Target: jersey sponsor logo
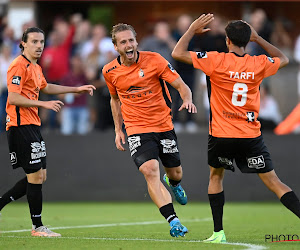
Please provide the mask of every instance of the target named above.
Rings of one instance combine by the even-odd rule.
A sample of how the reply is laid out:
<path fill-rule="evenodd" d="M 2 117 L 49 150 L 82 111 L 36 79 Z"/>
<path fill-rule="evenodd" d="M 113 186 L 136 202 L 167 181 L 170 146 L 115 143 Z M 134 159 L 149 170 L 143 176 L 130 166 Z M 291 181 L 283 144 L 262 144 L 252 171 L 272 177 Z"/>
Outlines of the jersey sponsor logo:
<path fill-rule="evenodd" d="M 138 152 L 137 151 L 136 147 L 137 149 L 140 145 L 141 147 L 141 140 L 140 136 L 132 136 L 128 137 L 129 148 L 131 153 L 131 157 L 134 153 Z"/>
<path fill-rule="evenodd" d="M 177 147 L 176 142 L 175 140 L 165 139 L 161 140 L 160 141 L 160 142 L 163 147 L 163 153 L 174 153 L 179 152 Z"/>
<path fill-rule="evenodd" d="M 20 85 L 21 77 L 19 76 L 13 76 L 12 80 L 12 84 Z"/>
<path fill-rule="evenodd" d="M 138 73 L 139 77 L 142 78 L 144 77 L 144 72 L 141 68 Z"/>
<path fill-rule="evenodd" d="M 118 67 L 116 66 L 115 66 L 111 68 L 106 71 L 106 73 L 108 73 Z"/>
<path fill-rule="evenodd" d="M 276 62 L 275 61 L 273 58 L 269 57 L 267 57 L 270 62 L 272 63 Z"/>
<path fill-rule="evenodd" d="M 202 58 L 207 58 L 207 53 L 205 52 L 196 52 L 197 56 L 197 58 L 201 59 Z"/>
<path fill-rule="evenodd" d="M 32 160 L 41 158 L 42 157 L 46 157 L 46 151 L 45 142 L 43 141 L 42 140 L 40 144 L 40 142 L 35 142 L 31 143 L 32 152 L 31 154 L 31 158 Z"/>
<path fill-rule="evenodd" d="M 10 155 L 10 160 L 12 165 L 16 164 L 17 162 L 17 157 L 15 152 L 9 153 Z"/>
<path fill-rule="evenodd" d="M 142 87 L 132 86 L 128 88 L 126 92 L 127 93 L 133 93 L 138 92 L 144 89 L 144 87 Z"/>
<path fill-rule="evenodd" d="M 168 65 L 169 69 L 173 72 L 175 72 L 175 70 L 171 64 L 172 63 L 168 63 Z"/>
<path fill-rule="evenodd" d="M 246 113 L 248 124 L 250 122 L 254 122 L 255 121 L 255 117 L 254 112 L 247 112 L 247 115 Z"/>
<path fill-rule="evenodd" d="M 265 167 L 265 163 L 264 160 L 263 155 L 258 156 L 249 158 L 247 158 L 248 163 L 248 167 L 251 168 L 260 169 Z"/>

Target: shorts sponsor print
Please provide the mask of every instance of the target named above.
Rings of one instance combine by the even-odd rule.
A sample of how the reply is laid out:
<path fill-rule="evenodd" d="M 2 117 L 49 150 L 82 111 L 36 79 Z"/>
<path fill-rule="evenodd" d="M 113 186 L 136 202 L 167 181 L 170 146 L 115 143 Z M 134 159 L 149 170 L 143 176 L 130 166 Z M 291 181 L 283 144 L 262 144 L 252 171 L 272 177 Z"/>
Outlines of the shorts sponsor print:
<path fill-rule="evenodd" d="M 173 129 L 171 131 L 155 133 L 145 133 L 132 135 L 128 137 L 128 142 L 131 155 L 135 163 L 138 168 L 144 163 L 152 159 L 158 160 L 160 158 L 164 166 L 169 168 L 174 167 L 180 166 L 180 157 L 177 142 L 177 138 Z"/>
<path fill-rule="evenodd" d="M 33 125 L 25 125 L 23 126 L 15 127 L 11 127 L 7 132 L 10 155 L 11 164 L 14 169 L 20 167 L 24 169 L 26 173 L 32 173 L 42 168 L 45 169 L 46 167 L 46 146 L 44 141 L 40 133 L 39 126 Z"/>
<path fill-rule="evenodd" d="M 214 137 L 210 135 L 208 145 L 208 164 L 215 168 L 225 167 L 223 168 L 228 169 L 234 171 L 234 164 L 238 167 L 242 173 L 265 173 L 273 170 L 273 166 L 271 158 L 262 136 L 255 138 L 220 138 Z"/>

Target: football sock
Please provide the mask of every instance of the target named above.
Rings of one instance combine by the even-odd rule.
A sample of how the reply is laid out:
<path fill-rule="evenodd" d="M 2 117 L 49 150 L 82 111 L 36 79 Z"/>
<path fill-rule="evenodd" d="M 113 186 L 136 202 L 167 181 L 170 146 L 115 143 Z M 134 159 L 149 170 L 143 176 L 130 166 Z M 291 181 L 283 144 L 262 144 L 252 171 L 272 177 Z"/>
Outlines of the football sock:
<path fill-rule="evenodd" d="M 25 177 L 17 182 L 14 186 L 13 188 L 12 188 L 4 194 L 3 195 L 0 199 L 0 211 L 2 210 L 4 206 L 5 206 L 9 203 L 18 199 L 22 197 L 26 194 L 27 186 L 27 177 Z"/>
<path fill-rule="evenodd" d="M 223 230 L 223 209 L 225 201 L 224 191 L 220 192 L 222 193 L 212 194 L 208 194 L 209 200 L 213 218 L 214 226 L 214 232 L 218 232 L 221 230 Z"/>
<path fill-rule="evenodd" d="M 169 183 L 174 187 L 176 187 L 181 181 L 182 180 L 176 181 L 169 178 Z"/>
<path fill-rule="evenodd" d="M 168 222 L 169 223 L 176 218 L 178 218 L 174 210 L 173 204 L 172 203 L 168 203 L 170 204 L 165 205 L 160 208 L 159 207 L 160 212 L 165 218 Z"/>
<path fill-rule="evenodd" d="M 281 198 L 280 200 L 284 206 L 294 213 L 294 214 L 300 218 L 300 203 L 298 198 L 294 192 L 292 191 L 285 193 Z"/>
<path fill-rule="evenodd" d="M 41 219 L 42 205 L 42 184 L 34 184 L 28 183 L 27 188 L 27 198 L 30 210 L 31 217 L 32 221 L 32 223 L 36 228 L 42 226 L 43 226 Z"/>

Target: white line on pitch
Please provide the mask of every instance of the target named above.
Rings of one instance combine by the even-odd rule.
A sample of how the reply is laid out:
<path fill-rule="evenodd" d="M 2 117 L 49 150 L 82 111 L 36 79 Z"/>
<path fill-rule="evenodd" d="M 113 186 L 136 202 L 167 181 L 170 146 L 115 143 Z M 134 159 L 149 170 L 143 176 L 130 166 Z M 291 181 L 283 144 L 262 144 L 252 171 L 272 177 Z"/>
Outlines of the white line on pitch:
<path fill-rule="evenodd" d="M 198 240 L 185 240 L 175 239 L 169 240 L 163 239 L 159 239 L 139 238 L 110 238 L 84 237 L 55 237 L 55 239 L 68 239 L 75 240 L 73 239 L 84 240 L 95 240 L 114 241 L 142 241 L 161 242 L 172 242 L 191 243 L 201 243 L 204 241 Z M 232 243 L 226 242 L 228 243 L 220 243 L 218 244 L 230 245 L 246 247 L 244 250 L 260 250 L 267 249 L 269 248 L 259 245 L 252 244 L 246 243 Z M 1 236 L 0 239 L 1 237 L 12 238 L 22 238 L 33 239 L 32 237 L 6 236 Z"/>
<path fill-rule="evenodd" d="M 106 227 L 123 226 L 127 226 L 144 225 L 159 224 L 163 224 L 167 222 L 163 220 L 159 221 L 147 221 L 141 222 L 121 223 L 104 224 L 92 225 L 83 225 L 75 226 L 55 227 L 48 227 L 52 230 L 63 229 L 67 229 L 86 228 L 97 228 Z M 183 220 L 183 222 L 197 222 L 210 221 L 213 219 L 209 218 L 204 218 L 202 219 L 197 219 L 187 220 Z M 27 232 L 32 230 L 30 229 L 25 229 L 21 230 L 17 230 L 3 231 L 0 233 L 10 233 Z"/>

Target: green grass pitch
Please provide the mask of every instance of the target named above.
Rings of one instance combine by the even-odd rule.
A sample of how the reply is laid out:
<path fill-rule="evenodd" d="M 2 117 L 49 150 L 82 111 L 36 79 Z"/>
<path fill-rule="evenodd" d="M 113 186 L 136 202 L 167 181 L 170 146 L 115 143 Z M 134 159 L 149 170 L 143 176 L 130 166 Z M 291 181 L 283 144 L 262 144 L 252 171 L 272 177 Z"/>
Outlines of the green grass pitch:
<path fill-rule="evenodd" d="M 300 235 L 300 226 L 299 219 L 279 203 L 241 203 L 227 202 L 224 211 L 224 228 L 228 244 L 211 244 L 200 242 L 210 236 L 213 230 L 210 208 L 208 203 L 195 203 L 191 202 L 185 206 L 175 205 L 175 209 L 182 223 L 190 230 L 186 237 L 172 238 L 169 234 L 169 226 L 153 203 L 106 203 L 102 202 L 96 203 L 85 202 L 79 203 L 45 203 L 43 209 L 43 223 L 52 229 L 62 234 L 62 238 L 36 238 L 30 236 L 30 229 L 31 225 L 27 203 L 17 202 L 8 205 L 3 209 L 0 224 L 1 229 L 0 240 L 0 249 L 131 249 L 231 249 L 300 249 L 300 241 L 273 243 L 269 240 L 265 243 L 265 235 Z"/>

